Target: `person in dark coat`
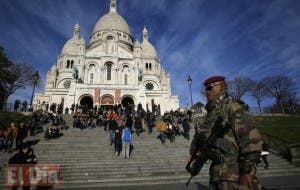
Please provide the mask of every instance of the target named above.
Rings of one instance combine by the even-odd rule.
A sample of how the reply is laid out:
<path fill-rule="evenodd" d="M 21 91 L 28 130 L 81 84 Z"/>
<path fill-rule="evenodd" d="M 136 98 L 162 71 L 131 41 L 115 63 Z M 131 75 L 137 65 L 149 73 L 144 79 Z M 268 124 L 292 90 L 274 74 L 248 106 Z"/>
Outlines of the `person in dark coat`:
<path fill-rule="evenodd" d="M 263 151 L 262 152 L 261 157 L 264 163 L 264 167 L 266 170 L 269 166 L 268 162 L 267 157 L 269 154 L 269 145 L 265 142 L 263 140 L 262 147 Z"/>
<path fill-rule="evenodd" d="M 122 130 L 120 126 L 115 132 L 114 142 L 115 146 L 115 155 L 118 156 L 119 156 L 122 149 L 122 134 L 121 130 Z"/>
<path fill-rule="evenodd" d="M 37 164 L 37 159 L 35 153 L 34 155 L 34 151 L 30 146 L 27 154 L 27 163 L 30 164 Z"/>
<path fill-rule="evenodd" d="M 155 117 L 153 113 L 149 112 L 147 114 L 147 118 L 148 132 L 150 135 L 152 132 L 152 130 L 155 124 Z"/>
<path fill-rule="evenodd" d="M 16 127 L 16 123 L 12 122 L 10 125 L 10 127 L 8 127 L 5 133 L 6 137 L 5 144 L 5 152 L 9 151 L 10 154 L 12 152 L 12 148 L 14 144 L 16 141 L 16 140 L 18 133 L 18 129 Z"/>
<path fill-rule="evenodd" d="M 140 117 L 136 117 L 134 122 L 134 126 L 136 131 L 137 136 L 139 136 L 139 135 L 142 131 L 142 121 Z"/>
<path fill-rule="evenodd" d="M 30 147 L 28 145 L 24 144 L 20 149 L 18 153 L 17 153 L 9 159 L 8 165 L 9 164 L 30 164 L 30 159 L 28 159 L 28 154 Z M 23 186 L 23 190 L 30 190 L 30 186 Z M 11 187 L 12 190 L 17 190 L 18 188 L 17 184 L 16 186 Z M 25 177 L 24 180 L 26 180 Z"/>
<path fill-rule="evenodd" d="M 190 138 L 189 132 L 190 128 L 191 128 L 189 123 L 187 119 L 185 117 L 182 122 L 183 132 L 183 136 L 189 140 Z"/>
<path fill-rule="evenodd" d="M 27 129 L 23 122 L 21 122 L 20 125 L 17 136 L 16 143 L 16 148 L 18 151 L 21 147 L 25 138 L 27 137 Z"/>
<path fill-rule="evenodd" d="M 133 120 L 132 115 L 130 114 L 129 113 L 126 117 L 126 119 L 125 126 L 127 126 L 132 132 Z"/>
<path fill-rule="evenodd" d="M 1 128 L 0 130 L 0 152 L 4 149 L 5 135 L 3 130 Z"/>
<path fill-rule="evenodd" d="M 112 146 L 114 142 L 115 129 L 116 131 L 118 127 L 118 125 L 115 119 L 114 118 L 110 118 L 109 123 L 108 121 L 109 133 L 109 139 Z"/>

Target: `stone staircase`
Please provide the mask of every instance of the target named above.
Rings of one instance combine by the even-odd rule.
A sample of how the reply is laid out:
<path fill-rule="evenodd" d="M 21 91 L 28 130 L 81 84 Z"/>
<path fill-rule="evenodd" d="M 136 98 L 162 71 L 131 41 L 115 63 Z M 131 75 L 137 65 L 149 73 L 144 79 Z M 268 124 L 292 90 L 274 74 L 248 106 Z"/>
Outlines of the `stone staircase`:
<path fill-rule="evenodd" d="M 168 141 L 163 145 L 156 137 L 158 133 L 155 128 L 151 136 L 147 133 L 142 133 L 138 138 L 134 133 L 132 141 L 134 148 L 130 159 L 124 159 L 120 156 L 115 156 L 114 148 L 110 144 L 108 140 L 108 132 L 101 128 L 87 129 L 81 130 L 76 128 L 72 128 L 72 117 L 69 115 L 63 115 L 70 127 L 68 130 L 62 131 L 65 134 L 59 139 L 44 140 L 43 134 L 39 134 L 35 137 L 31 137 L 27 140 L 33 140 L 39 138 L 40 140 L 37 144 L 33 146 L 39 164 L 59 164 L 61 172 L 61 184 L 54 189 L 81 189 L 93 187 L 103 187 L 157 184 L 185 183 L 189 177 L 185 169 L 186 160 L 188 155 L 190 141 L 187 140 L 181 136 L 176 138 L 175 144 Z M 261 166 L 258 167 L 258 176 L 263 177 L 292 175 L 300 175 L 300 169 L 292 165 L 284 159 L 271 154 L 268 158 L 270 165 L 270 169 L 265 169 Z M 0 163 L 0 189 L 5 189 L 4 184 L 4 167 L 8 160 L 11 154 L 1 152 Z M 195 177 L 192 181 L 197 181 L 207 185 L 208 181 L 208 165 L 205 165 L 199 175 Z"/>

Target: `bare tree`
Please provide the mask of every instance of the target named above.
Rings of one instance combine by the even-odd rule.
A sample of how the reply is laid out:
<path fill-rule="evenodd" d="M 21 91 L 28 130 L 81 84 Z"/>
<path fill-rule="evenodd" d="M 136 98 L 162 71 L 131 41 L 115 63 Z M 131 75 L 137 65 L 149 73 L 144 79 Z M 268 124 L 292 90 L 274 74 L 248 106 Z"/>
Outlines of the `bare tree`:
<path fill-rule="evenodd" d="M 35 82 L 34 79 L 33 75 L 35 74 L 35 71 L 32 65 L 26 64 L 12 64 L 8 69 L 10 77 L 4 82 L 1 85 L 3 88 L 5 92 L 3 99 L 4 104 L 5 106 L 10 95 L 14 93 L 17 89 L 24 88 L 27 86 L 31 85 Z"/>
<path fill-rule="evenodd" d="M 285 97 L 286 96 L 293 91 L 294 91 L 295 85 L 292 79 L 288 77 L 279 75 L 277 76 L 267 77 L 263 79 L 262 80 L 265 85 L 267 91 L 270 96 L 275 98 L 278 105 L 280 105 L 281 112 L 284 114 L 285 114 L 285 110 L 284 108 L 283 101 Z"/>
<path fill-rule="evenodd" d="M 6 85 L 8 80 L 9 80 L 11 76 L 8 68 L 13 64 L 6 55 L 3 48 L 1 46 L 0 48 L 0 109 L 1 111 L 4 106 L 4 101 L 6 92 L 5 85 Z"/>
<path fill-rule="evenodd" d="M 261 103 L 264 98 L 267 97 L 268 93 L 266 89 L 265 84 L 264 85 L 263 81 L 257 82 L 253 81 L 253 82 L 250 93 L 252 97 L 253 96 L 256 100 L 259 108 L 260 115 L 262 112 L 261 107 Z"/>
<path fill-rule="evenodd" d="M 240 101 L 242 96 L 246 93 L 250 91 L 251 91 L 251 87 L 252 87 L 254 82 L 252 79 L 245 77 L 237 77 L 232 80 L 229 80 L 227 84 L 228 84 L 228 95 L 233 98 L 232 99 L 236 101 Z"/>

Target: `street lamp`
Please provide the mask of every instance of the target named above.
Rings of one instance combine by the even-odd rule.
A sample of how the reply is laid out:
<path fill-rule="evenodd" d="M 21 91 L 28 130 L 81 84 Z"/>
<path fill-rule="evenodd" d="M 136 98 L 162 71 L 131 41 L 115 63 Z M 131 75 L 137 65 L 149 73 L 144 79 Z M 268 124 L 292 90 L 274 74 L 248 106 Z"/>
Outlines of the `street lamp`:
<path fill-rule="evenodd" d="M 32 93 L 31 100 L 30 104 L 33 109 L 33 107 L 32 106 L 34 93 L 36 85 L 37 85 L 39 78 L 39 74 L 37 70 L 35 73 L 35 74 L 32 75 L 33 79 L 33 83 L 34 81 L 33 85 L 33 89 Z"/>
<path fill-rule="evenodd" d="M 192 93 L 191 87 L 192 81 L 192 79 L 190 75 L 189 74 L 187 81 L 189 85 L 190 93 L 191 105 L 191 109 L 193 106 Z"/>

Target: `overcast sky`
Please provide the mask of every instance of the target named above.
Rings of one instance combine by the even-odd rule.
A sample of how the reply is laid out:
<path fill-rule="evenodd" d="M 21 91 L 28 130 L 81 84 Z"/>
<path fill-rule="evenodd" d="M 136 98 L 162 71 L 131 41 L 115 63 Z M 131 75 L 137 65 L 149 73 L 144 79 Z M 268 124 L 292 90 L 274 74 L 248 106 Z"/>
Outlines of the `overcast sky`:
<path fill-rule="evenodd" d="M 118 12 L 127 22 L 131 29 L 134 39 L 141 41 L 143 26 L 147 25 L 149 33 L 149 40 L 154 46 L 165 69 L 171 76 L 172 93 L 179 96 L 180 105 L 184 106 L 190 102 L 189 90 L 186 77 L 190 74 L 193 80 L 192 87 L 194 102 L 200 101 L 206 102 L 200 93 L 204 80 L 213 75 L 224 75 L 228 80 L 240 76 L 249 77 L 257 81 L 266 76 L 283 75 L 293 78 L 297 85 L 299 95 L 300 93 L 300 0 L 118 0 Z M 56 61 L 65 42 L 72 37 L 74 24 L 79 23 L 81 30 L 81 35 L 88 45 L 89 38 L 98 19 L 109 11 L 109 0 L 0 0 L 0 46 L 4 47 L 7 54 L 13 61 L 29 63 L 35 66 L 42 76 L 43 84 L 36 92 L 43 92 L 46 73 Z M 10 103 L 17 99 L 30 101 L 32 87 L 18 91 L 8 99 Z M 242 98 L 249 104 L 255 106 L 254 100 L 248 96 Z M 272 100 L 265 100 L 264 105 L 272 102 Z"/>

